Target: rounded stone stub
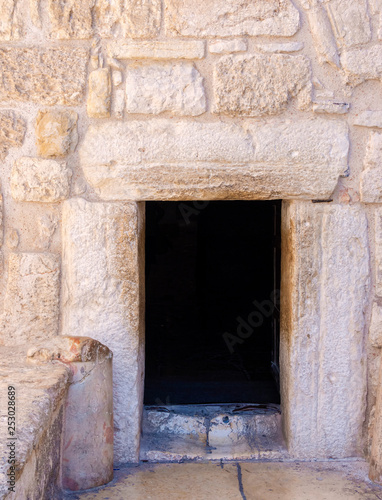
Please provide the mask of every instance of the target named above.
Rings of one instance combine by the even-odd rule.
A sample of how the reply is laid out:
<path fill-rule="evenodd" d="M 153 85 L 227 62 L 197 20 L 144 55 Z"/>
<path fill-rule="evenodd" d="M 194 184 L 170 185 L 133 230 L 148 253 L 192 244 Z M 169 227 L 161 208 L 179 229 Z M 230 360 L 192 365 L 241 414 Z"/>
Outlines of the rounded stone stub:
<path fill-rule="evenodd" d="M 31 362 L 37 362 L 60 361 L 65 363 L 82 362 L 102 362 L 103 360 L 112 358 L 113 354 L 108 347 L 89 337 L 63 336 L 50 339 L 47 342 L 41 343 L 30 348 L 27 353 L 27 360 Z"/>

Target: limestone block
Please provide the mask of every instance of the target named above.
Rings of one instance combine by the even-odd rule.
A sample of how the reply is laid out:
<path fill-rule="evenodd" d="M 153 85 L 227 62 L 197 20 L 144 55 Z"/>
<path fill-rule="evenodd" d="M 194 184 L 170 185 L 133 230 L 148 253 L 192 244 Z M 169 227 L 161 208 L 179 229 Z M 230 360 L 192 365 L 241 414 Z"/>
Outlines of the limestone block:
<path fill-rule="evenodd" d="M 121 88 L 117 88 L 114 94 L 114 96 L 112 102 L 112 108 L 113 116 L 117 119 L 123 119 L 123 115 L 125 107 L 125 89 Z"/>
<path fill-rule="evenodd" d="M 360 0 L 350 2 L 347 0 L 331 0 L 326 6 L 338 44 L 342 47 L 351 47 L 355 45 L 368 43 L 371 39 L 371 30 L 367 4 L 366 0 Z"/>
<path fill-rule="evenodd" d="M 382 442 L 381 438 L 382 434 L 382 364 L 381 362 L 379 372 L 377 394 L 375 409 L 373 428 L 371 449 L 370 454 L 370 464 L 369 477 L 373 482 L 382 483 Z"/>
<path fill-rule="evenodd" d="M 371 320 L 369 331 L 369 341 L 372 346 L 378 348 L 382 348 L 382 307 L 376 303 L 373 304 Z"/>
<path fill-rule="evenodd" d="M 349 112 L 350 107 L 350 103 L 332 101 L 326 100 L 328 101 L 317 101 L 313 103 L 313 112 L 321 114 L 345 114 Z"/>
<path fill-rule="evenodd" d="M 321 63 L 328 63 L 335 67 L 339 67 L 340 63 L 337 48 L 337 46 L 329 19 L 325 9 L 319 2 L 307 11 L 307 15 L 311 33 L 318 56 Z"/>
<path fill-rule="evenodd" d="M 107 45 L 109 57 L 116 59 L 191 59 L 202 59 L 205 55 L 205 43 L 202 41 L 196 41 L 176 40 L 176 42 L 164 40 L 165 41 L 145 41 L 124 43 L 119 41 L 117 42 L 111 42 Z"/>
<path fill-rule="evenodd" d="M 97 0 L 94 10 L 94 14 L 97 31 L 101 37 L 106 38 L 112 36 L 119 36 L 125 38 L 153 38 L 158 35 L 160 29 L 161 19 L 161 0 Z"/>
<path fill-rule="evenodd" d="M 75 106 L 82 102 L 85 90 L 86 70 L 88 55 L 87 50 L 80 48 L 69 48 L 65 47 L 44 49 L 35 47 L 31 48 L 9 47 L 0 49 L 0 101 L 7 101 L 13 100 L 26 102 L 31 101 L 45 105 L 68 105 Z"/>
<path fill-rule="evenodd" d="M 92 71 L 89 76 L 89 91 L 87 103 L 87 110 L 88 116 L 96 118 L 107 118 L 110 116 L 111 100 L 111 81 L 109 68 L 100 68 L 99 69 Z"/>
<path fill-rule="evenodd" d="M 91 38 L 93 33 L 92 26 L 92 13 L 96 0 L 67 0 L 48 0 L 48 4 L 47 8 L 50 22 L 50 34 L 51 38 L 64 39 L 72 38 L 83 39 Z"/>
<path fill-rule="evenodd" d="M 353 120 L 353 125 L 365 127 L 376 128 L 382 128 L 382 110 L 367 110 L 357 115 Z"/>
<path fill-rule="evenodd" d="M 338 176 L 346 174 L 349 143 L 347 125 L 340 121 L 317 119 L 292 122 L 270 122 L 266 124 L 257 124 L 250 127 L 251 135 L 238 125 L 219 123 L 173 122 L 169 120 L 160 120 L 100 123 L 89 128 L 80 149 L 80 160 L 86 179 L 104 200 L 195 199 L 277 199 L 284 198 L 327 199 L 332 193 L 338 181 Z"/>
<path fill-rule="evenodd" d="M 364 162 L 364 169 L 361 175 L 360 192 L 362 202 L 367 203 L 378 203 L 382 202 L 382 178 L 381 174 L 382 162 L 382 134 L 378 132 L 371 132 L 366 151 Z"/>
<path fill-rule="evenodd" d="M 58 336 L 51 340 L 33 346 L 28 351 L 28 361 L 34 364 L 48 362 L 63 363 L 70 369 L 71 378 L 67 396 L 63 429 L 62 476 L 62 484 L 64 489 L 74 491 L 85 490 L 106 484 L 113 479 L 113 398 L 112 375 L 112 353 L 107 347 L 89 337 L 70 337 Z"/>
<path fill-rule="evenodd" d="M 248 2 L 244 0 L 214 0 L 210 2 L 199 3 L 192 0 L 165 0 L 165 27 L 168 35 L 197 37 L 214 36 L 226 37 L 247 35 L 254 36 L 260 35 L 281 36 L 293 36 L 299 28 L 299 13 L 290 0 L 258 0 L 254 2 Z"/>
<path fill-rule="evenodd" d="M 281 320 L 281 396 L 283 403 L 283 424 L 289 450 L 292 456 L 301 458 L 342 458 L 362 455 L 362 435 L 366 406 L 366 365 L 364 339 L 365 319 L 364 315 L 370 289 L 367 219 L 363 208 L 359 206 L 322 204 L 314 204 L 307 202 L 290 202 L 283 205 L 282 223 Z"/>
<path fill-rule="evenodd" d="M 166 111 L 179 115 L 198 116 L 206 111 L 206 98 L 203 83 L 203 79 L 198 71 L 192 63 L 142 63 L 129 66 L 126 73 L 126 109 L 128 113 L 159 114 Z"/>
<path fill-rule="evenodd" d="M 213 54 L 225 54 L 239 52 L 245 52 L 247 49 L 247 42 L 245 39 L 223 40 L 215 40 L 210 42 L 209 47 L 209 52 Z"/>
<path fill-rule="evenodd" d="M 144 223 L 140 205 L 133 203 L 91 203 L 77 197 L 64 203 L 62 228 L 63 252 L 63 334 L 74 332 L 80 336 L 91 336 L 106 345 L 113 353 L 114 421 L 115 434 L 114 439 L 115 461 L 119 463 L 136 462 L 139 458 L 140 429 L 143 404 L 144 348 Z"/>
<path fill-rule="evenodd" d="M 289 42 L 287 43 L 283 43 L 261 44 L 256 44 L 255 49 L 263 53 L 286 53 L 297 52 L 303 49 L 304 45 L 302 42 Z"/>
<path fill-rule="evenodd" d="M 380 79 L 382 75 L 382 45 L 375 45 L 370 47 L 353 49 L 344 51 L 341 56 L 341 64 L 345 72 L 345 76 L 350 84 L 357 85 L 367 80 Z"/>
<path fill-rule="evenodd" d="M 23 37 L 25 31 L 23 9 L 22 2 L 19 0 L 0 0 L 0 40 L 6 41 L 19 39 Z"/>
<path fill-rule="evenodd" d="M 17 201 L 30 202 L 55 203 L 64 200 L 69 196 L 70 190 L 70 184 L 72 173 L 65 163 L 52 160 L 23 157 L 16 160 L 11 173 L 11 191 L 13 199 Z"/>
<path fill-rule="evenodd" d="M 7 345 L 25 344 L 34 341 L 43 340 L 58 334 L 59 315 L 60 269 L 60 261 L 59 256 L 49 253 L 11 253 L 9 257 L 8 272 L 8 278 L 4 303 L 4 311 L 0 319 L 0 343 Z"/>
<path fill-rule="evenodd" d="M 0 111 L 0 160 L 4 160 L 8 152 L 11 147 L 19 147 L 23 145 L 26 129 L 26 125 L 24 121 L 21 116 L 12 111 Z"/>
<path fill-rule="evenodd" d="M 382 297 L 382 210 L 378 207 L 375 213 L 375 275 L 375 292 L 378 297 Z"/>
<path fill-rule="evenodd" d="M 245 55 L 223 56 L 214 66 L 214 87 L 215 103 L 214 112 L 226 114 L 233 116 L 254 116 L 273 115 L 281 113 L 286 107 L 291 98 L 298 96 L 300 107 L 306 107 L 311 101 L 311 72 L 309 60 L 305 56 L 276 55 L 259 55 L 249 56 Z"/>
<path fill-rule="evenodd" d="M 73 111 L 46 110 L 39 113 L 37 117 L 36 130 L 37 148 L 39 156 L 48 157 L 62 157 L 74 151 L 78 141 L 77 124 L 78 117 L 77 113 Z"/>

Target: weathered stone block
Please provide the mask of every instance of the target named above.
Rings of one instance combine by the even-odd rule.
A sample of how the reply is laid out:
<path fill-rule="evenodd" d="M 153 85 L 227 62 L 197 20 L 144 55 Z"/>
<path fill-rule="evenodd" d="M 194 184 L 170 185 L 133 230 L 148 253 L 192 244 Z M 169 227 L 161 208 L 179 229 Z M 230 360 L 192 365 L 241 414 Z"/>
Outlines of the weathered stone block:
<path fill-rule="evenodd" d="M 369 331 L 369 341 L 372 346 L 378 348 L 382 348 L 382 307 L 376 303 L 373 304 L 371 320 Z"/>
<path fill-rule="evenodd" d="M 309 60 L 303 56 L 276 55 L 261 55 L 249 56 L 245 55 L 227 56 L 222 57 L 216 64 L 214 70 L 214 76 L 215 112 L 237 116 L 258 116 L 279 114 L 285 109 L 290 99 L 298 96 L 300 107 L 307 107 L 311 101 L 311 72 Z"/>
<path fill-rule="evenodd" d="M 184 40 L 168 41 L 147 41 L 123 43 L 124 42 L 110 42 L 108 45 L 108 51 L 109 57 L 117 59 L 202 59 L 205 55 L 205 41 L 188 41 Z"/>
<path fill-rule="evenodd" d="M 67 0 L 48 0 L 48 12 L 50 23 L 50 34 L 51 38 L 65 39 L 70 38 L 84 39 L 91 38 L 93 33 L 92 26 L 92 13 L 96 0 Z M 42 0 L 31 0 L 39 3 Z"/>
<path fill-rule="evenodd" d="M 197 3 L 193 0 L 165 0 L 165 24 L 167 34 L 177 36 L 203 37 L 208 36 L 235 36 L 246 35 L 255 36 L 260 35 L 283 36 L 293 36 L 299 28 L 299 12 L 289 0 L 258 0 L 254 2 L 248 2 L 244 0 L 215 0 L 211 2 Z"/>
<path fill-rule="evenodd" d="M 209 45 L 209 52 L 213 54 L 225 54 L 239 52 L 245 52 L 247 49 L 247 40 L 243 39 L 237 39 L 233 40 L 219 40 L 211 41 Z"/>
<path fill-rule="evenodd" d="M 218 123 L 196 123 L 161 120 L 101 123 L 88 129 L 80 151 L 81 166 L 88 181 L 103 199 L 112 200 L 189 199 L 271 199 L 288 198 L 327 199 L 332 193 L 338 181 L 338 177 L 346 173 L 349 144 L 347 124 L 341 122 L 318 119 L 281 123 L 256 124 L 250 127 L 251 135 L 238 125 Z"/>
<path fill-rule="evenodd" d="M 21 39 L 24 35 L 25 29 L 24 23 L 25 17 L 23 13 L 23 8 L 21 0 L 0 0 L 0 39 L 5 41 Z"/>
<path fill-rule="evenodd" d="M 65 199 L 69 196 L 70 188 L 70 184 L 72 173 L 65 163 L 52 160 L 47 160 L 25 157 L 16 160 L 11 175 L 11 188 L 12 196 L 16 201 L 31 202 L 56 203 Z"/>
<path fill-rule="evenodd" d="M 80 48 L 73 49 L 65 47 L 44 49 L 40 48 L 28 48 L 11 47 L 0 49 L 0 101 L 7 101 L 13 100 L 26 102 L 31 101 L 47 105 L 68 105 L 75 106 L 82 102 L 85 90 L 86 70 L 88 55 L 87 50 Z"/>
<path fill-rule="evenodd" d="M 350 107 L 350 103 L 331 101 L 333 100 L 327 100 L 325 101 L 317 101 L 313 103 L 313 112 L 321 114 L 345 114 L 349 112 Z"/>
<path fill-rule="evenodd" d="M 360 190 L 361 200 L 365 203 L 382 203 L 382 197 L 382 134 L 378 132 L 372 132 L 367 145 L 364 163 L 364 169 L 361 175 Z"/>
<path fill-rule="evenodd" d="M 36 129 L 37 148 L 39 156 L 48 157 L 61 157 L 73 152 L 78 142 L 77 123 L 78 116 L 76 112 L 72 111 L 46 110 L 38 114 L 37 118 Z"/>
<path fill-rule="evenodd" d="M 282 217 L 281 326 L 281 396 L 283 403 L 283 426 L 290 453 L 298 458 L 337 458 L 359 456 L 362 452 L 362 435 L 366 406 L 366 365 L 364 339 L 365 320 L 364 315 L 370 287 L 367 223 L 366 215 L 362 207 L 292 202 L 284 204 Z"/>
<path fill-rule="evenodd" d="M 347 0 L 331 0 L 327 5 L 327 9 L 334 31 L 338 44 L 343 47 L 351 47 L 355 45 L 368 43 L 371 39 L 371 31 L 366 0 L 359 0 L 350 2 Z"/>
<path fill-rule="evenodd" d="M 367 80 L 380 79 L 382 75 L 382 45 L 375 45 L 370 47 L 353 49 L 344 51 L 341 56 L 341 64 L 345 72 L 345 76 L 350 84 L 357 85 Z"/>
<path fill-rule="evenodd" d="M 382 128 L 382 110 L 367 110 L 357 115 L 353 120 L 353 125 L 364 127 L 377 128 Z"/>
<path fill-rule="evenodd" d="M 337 46 L 329 19 L 326 10 L 320 3 L 312 2 L 314 5 L 307 12 L 310 29 L 314 43 L 314 45 L 321 63 L 328 63 L 335 67 L 339 67 L 340 63 Z"/>
<path fill-rule="evenodd" d="M 0 111 L 0 160 L 4 160 L 7 154 L 9 149 L 13 147 L 20 147 L 23 143 L 26 130 L 26 126 L 25 122 L 20 115 L 17 114 L 12 111 Z"/>
<path fill-rule="evenodd" d="M 157 114 L 165 111 L 169 111 L 177 115 L 198 116 L 206 111 L 206 99 L 203 84 L 203 79 L 192 63 L 181 63 L 149 64 L 144 63 L 129 66 L 126 75 L 126 110 L 130 113 Z"/>
<path fill-rule="evenodd" d="M 27 343 L 48 338 L 57 334 L 59 323 L 60 261 L 59 256 L 49 253 L 12 253 L 9 255 L 8 278 L 4 304 L 4 311 L 0 319 L 0 343 L 7 345 L 27 344 Z"/>
<path fill-rule="evenodd" d="M 375 224 L 374 228 L 375 232 L 375 292 L 377 296 L 382 297 L 382 210 L 378 207 L 375 213 Z"/>
<path fill-rule="evenodd" d="M 94 9 L 95 22 L 97 31 L 101 37 L 120 36 L 124 38 L 152 38 L 158 35 L 161 22 L 161 0 L 122 0 L 118 1 L 102 0 L 98 0 Z"/>
<path fill-rule="evenodd" d="M 111 83 L 110 72 L 108 68 L 100 68 L 91 72 L 89 76 L 89 91 L 87 103 L 87 112 L 90 117 L 99 118 L 107 118 L 110 116 L 111 102 Z"/>
<path fill-rule="evenodd" d="M 113 352 L 114 416 L 115 439 L 114 444 L 116 463 L 138 462 L 141 420 L 143 405 L 144 348 L 144 223 L 141 206 L 134 203 L 91 203 L 78 198 L 65 202 L 63 210 L 63 334 L 74 332 L 80 336 L 91 336 L 106 345 Z"/>
<path fill-rule="evenodd" d="M 266 53 L 286 53 L 297 52 L 303 49 L 304 45 L 302 42 L 290 42 L 286 43 L 282 43 L 260 44 L 256 44 L 255 47 L 259 52 Z"/>

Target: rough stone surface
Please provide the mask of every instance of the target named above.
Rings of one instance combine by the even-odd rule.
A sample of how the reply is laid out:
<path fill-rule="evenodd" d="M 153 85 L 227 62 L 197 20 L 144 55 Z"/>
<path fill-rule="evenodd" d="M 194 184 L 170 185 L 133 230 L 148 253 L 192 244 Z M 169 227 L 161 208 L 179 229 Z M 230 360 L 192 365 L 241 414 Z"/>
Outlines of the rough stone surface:
<path fill-rule="evenodd" d="M 108 53 L 110 57 L 117 59 L 202 59 L 205 55 L 205 41 L 185 41 L 187 40 L 165 41 L 147 41 L 123 43 L 124 42 L 110 42 L 108 45 Z"/>
<path fill-rule="evenodd" d="M 348 132 L 346 123 L 317 119 L 300 121 L 293 123 L 284 122 L 250 127 L 253 137 L 237 125 L 178 122 L 174 123 L 164 120 L 121 122 L 108 123 L 90 127 L 80 150 L 81 165 L 88 181 L 102 198 L 108 200 L 187 199 L 275 199 L 293 197 L 313 199 L 327 199 L 333 191 L 340 176 L 347 172 Z"/>
<path fill-rule="evenodd" d="M 382 297 L 382 210 L 379 206 L 375 213 L 375 228 L 374 226 L 375 234 L 375 292 L 378 297 Z"/>
<path fill-rule="evenodd" d="M 59 479 L 62 428 L 63 422 L 63 412 L 69 381 L 69 370 L 62 364 L 51 363 L 37 366 L 27 364 L 26 348 L 13 345 L 9 347 L 0 347 L 0 357 L 1 361 L 0 374 L 0 405 L 2 409 L 0 415 L 0 498 L 15 499 L 53 499 L 59 497 L 58 487 Z M 16 448 L 16 489 L 15 494 L 7 492 L 7 475 L 10 465 L 7 460 L 9 455 L 7 446 L 9 439 L 6 416 L 8 392 L 8 386 L 13 386 L 16 390 L 17 419 L 16 434 L 17 439 Z"/>
<path fill-rule="evenodd" d="M 259 0 L 255 2 L 249 2 L 245 0 L 215 0 L 201 4 L 191 0 L 165 0 L 165 21 L 166 31 L 169 35 L 180 36 L 229 36 L 246 35 L 255 36 L 260 35 L 283 36 L 293 36 L 299 28 L 299 12 L 289 0 Z"/>
<path fill-rule="evenodd" d="M 0 0 L 0 39 L 5 41 L 21 39 L 23 36 L 25 31 L 23 9 L 22 2 L 19 0 Z"/>
<path fill-rule="evenodd" d="M 157 114 L 167 111 L 179 115 L 198 116 L 206 111 L 206 100 L 202 77 L 193 64 L 189 63 L 177 63 L 147 64 L 130 65 L 126 74 L 126 110 L 130 113 Z"/>
<path fill-rule="evenodd" d="M 50 160 L 22 157 L 15 162 L 11 175 L 11 187 L 12 197 L 17 201 L 21 201 L 51 203 L 55 203 L 64 200 L 69 196 L 70 188 L 70 184 L 72 173 L 65 163 L 54 160 Z"/>
<path fill-rule="evenodd" d="M 115 450 L 115 461 L 119 463 L 134 462 L 138 461 L 140 435 L 140 426 L 143 404 L 144 346 L 144 262 L 143 223 L 140 205 L 133 203 L 91 203 L 81 199 L 73 199 L 65 202 L 63 212 L 63 334 L 74 332 L 78 335 L 89 336 L 98 340 L 110 348 L 114 355 L 113 363 Z"/>
<path fill-rule="evenodd" d="M 327 62 L 328 63 L 335 67 L 339 67 L 340 63 L 337 46 L 328 16 L 323 6 L 319 3 L 314 2 L 315 5 L 309 10 L 307 11 L 307 15 L 314 44 L 320 62 L 323 63 Z"/>
<path fill-rule="evenodd" d="M 301 108 L 307 107 L 311 101 L 311 73 L 309 61 L 305 56 L 273 55 L 258 55 L 252 56 L 240 55 L 234 56 L 224 56 L 215 64 L 214 75 L 215 112 L 236 116 L 253 116 L 274 115 L 283 112 L 291 98 L 299 96 L 298 102 Z"/>
<path fill-rule="evenodd" d="M 58 334 L 60 279 L 60 261 L 59 256 L 51 253 L 11 253 L 9 257 L 8 272 L 8 279 L 4 303 L 4 311 L 0 319 L 0 344 L 9 345 L 16 345 L 46 339 Z"/>
<path fill-rule="evenodd" d="M 341 56 L 341 63 L 344 70 L 347 81 L 353 85 L 357 85 L 367 80 L 380 79 L 382 75 L 382 45 L 373 45 L 375 46 L 364 48 L 360 48 L 344 51 Z"/>
<path fill-rule="evenodd" d="M 110 2 L 110 0 L 97 0 L 96 6 L 94 10 L 94 14 L 96 19 L 97 31 L 101 37 L 120 36 L 124 38 L 152 38 L 158 35 L 160 29 L 161 19 L 161 0 L 122 0 L 118 2 Z"/>
<path fill-rule="evenodd" d="M 360 188 L 361 200 L 365 203 L 382 203 L 382 178 L 381 174 L 382 158 L 382 133 L 376 132 L 372 132 L 367 145 L 364 163 L 364 169 L 361 175 L 361 190 Z"/>
<path fill-rule="evenodd" d="M 53 38 L 64 39 L 71 38 L 86 39 L 91 37 L 93 32 L 92 27 L 92 10 L 97 0 L 75 0 L 75 3 L 71 0 L 48 0 L 48 12 L 50 23 L 50 36 Z M 42 0 L 33 0 L 37 2 Z"/>
<path fill-rule="evenodd" d="M 262 44 L 256 44 L 255 47 L 259 52 L 268 53 L 286 53 L 297 52 L 303 49 L 304 45 L 302 42 L 290 42 L 286 43 L 282 43 Z"/>
<path fill-rule="evenodd" d="M 0 101 L 31 101 L 45 105 L 77 105 L 82 102 L 85 90 L 86 70 L 88 55 L 87 50 L 80 48 L 73 48 L 61 47 L 45 49 L 41 48 L 29 48 L 9 47 L 0 49 Z"/>
<path fill-rule="evenodd" d="M 369 257 L 366 213 L 361 206 L 317 205 L 307 202 L 284 203 L 282 216 L 281 325 L 281 396 L 283 403 L 283 425 L 289 451 L 294 457 L 305 458 L 329 457 L 334 458 L 357 456 L 361 454 L 362 442 L 362 429 L 365 417 L 366 403 L 366 364 L 364 343 L 365 313 L 369 290 Z"/>
<path fill-rule="evenodd" d="M 344 114 L 348 113 L 350 108 L 350 104 L 342 102 L 331 101 L 317 101 L 313 103 L 313 112 L 321 114 Z"/>
<path fill-rule="evenodd" d="M 110 72 L 108 68 L 99 68 L 99 69 L 92 71 L 89 76 L 89 90 L 87 104 L 87 112 L 89 117 L 98 118 L 107 118 L 110 116 L 111 104 L 111 83 Z"/>
<path fill-rule="evenodd" d="M 78 142 L 77 123 L 78 116 L 76 112 L 72 111 L 46 110 L 39 113 L 37 117 L 36 130 L 36 134 L 38 154 L 43 157 L 61 157 L 73 152 Z"/>
<path fill-rule="evenodd" d="M 382 363 L 379 370 L 377 394 L 375 409 L 375 416 L 373 426 L 373 432 L 371 449 L 370 456 L 370 465 L 369 478 L 373 481 L 382 484 L 382 442 L 381 438 L 382 432 Z"/>
<path fill-rule="evenodd" d="M 382 347 L 382 307 L 376 303 L 373 304 L 371 320 L 369 331 L 369 339 L 370 343 L 373 347 L 380 348 Z"/>
<path fill-rule="evenodd" d="M 20 147 L 23 143 L 26 130 L 26 126 L 25 122 L 21 116 L 12 111 L 0 111 L 0 160 L 4 160 L 7 154 L 9 149 L 13 147 Z"/>
<path fill-rule="evenodd" d="M 209 52 L 213 54 L 225 54 L 239 52 L 245 52 L 247 49 L 247 40 L 243 39 L 236 39 L 232 40 L 215 40 L 210 42 L 209 47 Z"/>
<path fill-rule="evenodd" d="M 353 121 L 353 125 L 364 127 L 374 128 L 382 128 L 382 111 L 378 110 L 367 110 L 354 117 Z"/>
<path fill-rule="evenodd" d="M 349 2 L 348 0 L 331 0 L 327 5 L 327 9 L 338 44 L 342 47 L 351 47 L 355 45 L 368 43 L 371 39 L 371 33 L 370 22 L 368 14 L 367 0 L 361 0 Z"/>

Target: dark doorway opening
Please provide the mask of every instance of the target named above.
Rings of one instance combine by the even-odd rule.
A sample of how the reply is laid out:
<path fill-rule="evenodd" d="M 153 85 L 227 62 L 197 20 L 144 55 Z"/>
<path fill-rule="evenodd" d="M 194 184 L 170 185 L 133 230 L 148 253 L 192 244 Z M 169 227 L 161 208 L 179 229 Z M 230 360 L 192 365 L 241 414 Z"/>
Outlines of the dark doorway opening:
<path fill-rule="evenodd" d="M 279 340 L 280 237 L 281 201 L 215 201 L 191 202 L 146 202 L 146 358 L 145 405 L 156 405 L 227 403 L 279 403 L 278 370 Z"/>

